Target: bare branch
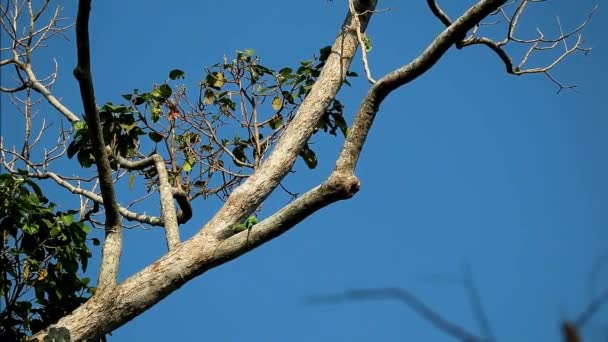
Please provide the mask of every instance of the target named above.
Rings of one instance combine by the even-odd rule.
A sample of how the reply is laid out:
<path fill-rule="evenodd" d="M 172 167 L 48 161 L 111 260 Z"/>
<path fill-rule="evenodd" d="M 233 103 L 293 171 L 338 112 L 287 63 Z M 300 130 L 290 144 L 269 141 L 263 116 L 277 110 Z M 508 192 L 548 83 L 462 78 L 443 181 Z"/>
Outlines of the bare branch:
<path fill-rule="evenodd" d="M 49 39 L 57 35 L 63 35 L 63 32 L 73 25 L 58 26 L 58 22 L 65 20 L 59 17 L 60 8 L 56 9 L 46 25 L 36 29 L 36 23 L 43 12 L 47 9 L 49 1 L 45 1 L 38 10 L 34 10 L 31 1 L 22 1 L 20 7 L 15 0 L 12 12 L 3 6 L 0 18 L 2 29 L 8 34 L 12 43 L 12 47 L 1 47 L 5 51 L 11 51 L 13 57 L 0 61 L 0 67 L 11 65 L 16 67 L 15 71 L 19 84 L 13 87 L 0 87 L 0 91 L 10 93 L 21 91 L 27 89 L 33 89 L 40 94 L 56 109 L 71 122 L 81 120 L 59 101 L 49 90 L 57 74 L 57 66 L 49 81 L 45 84 L 46 80 L 38 80 L 32 68 L 32 55 L 36 49 Z M 17 26 L 20 17 L 28 15 L 26 32 L 23 37 L 19 35 Z M 27 4 L 27 14 L 23 13 Z"/>
<path fill-rule="evenodd" d="M 583 311 L 580 315 L 575 321 L 574 324 L 577 328 L 581 329 L 602 306 L 608 303 L 608 288 L 607 288 L 593 299 Z"/>
<path fill-rule="evenodd" d="M 538 38 L 526 39 L 518 38 L 515 34 L 521 17 L 529 3 L 539 1 L 525 0 L 520 0 L 512 15 L 508 15 L 502 6 L 498 11 L 508 24 L 506 37 L 499 41 L 494 40 L 487 37 L 477 37 L 477 28 L 481 23 L 476 27 L 474 32 L 468 37 L 456 42 L 458 49 L 474 45 L 483 45 L 491 49 L 504 63 L 507 73 L 515 75 L 534 74 L 542 73 L 558 86 L 558 91 L 574 88 L 574 86 L 565 86 L 549 73 L 567 57 L 579 52 L 586 54 L 592 50 L 582 46 L 583 40 L 580 33 L 588 24 L 598 7 L 594 6 L 583 23 L 571 31 L 564 33 L 558 18 L 558 23 L 560 34 L 554 38 L 546 38 L 543 32 L 538 28 Z M 561 54 L 545 65 L 540 67 L 525 67 L 534 53 L 556 49 L 560 42 L 564 48 Z M 504 48 L 511 42 L 529 47 L 519 62 L 515 63 Z M 428 5 L 435 16 L 446 26 L 451 26 L 451 21 L 448 16 L 439 6 L 435 0 L 427 0 Z M 576 35 L 576 40 L 570 48 L 568 45 L 568 39 Z"/>
<path fill-rule="evenodd" d="M 480 326 L 482 334 L 483 334 L 485 341 L 491 342 L 492 341 L 496 341 L 487 315 L 484 310 L 479 292 L 475 284 L 472 273 L 470 264 L 466 264 L 463 271 L 464 279 L 464 285 L 472 308 L 476 319 Z"/>
<path fill-rule="evenodd" d="M 403 303 L 436 328 L 458 340 L 465 342 L 479 342 L 484 341 L 484 339 L 451 322 L 435 311 L 427 305 L 416 296 L 407 290 L 400 288 L 370 288 L 368 289 L 356 289 L 348 290 L 341 294 L 316 296 L 308 298 L 310 303 L 318 303 L 337 304 L 346 301 L 379 300 L 387 299 L 390 300 L 397 300 Z"/>
<path fill-rule="evenodd" d="M 377 81 L 368 92 L 361 104 L 356 115 L 336 164 L 336 170 L 342 172 L 353 173 L 361 151 L 382 101 L 394 90 L 412 81 L 430 69 L 443 55 L 448 49 L 462 39 L 468 31 L 478 24 L 481 20 L 504 4 L 507 0 L 482 0 L 468 10 L 441 33 L 418 57 L 408 64 L 388 74 Z"/>

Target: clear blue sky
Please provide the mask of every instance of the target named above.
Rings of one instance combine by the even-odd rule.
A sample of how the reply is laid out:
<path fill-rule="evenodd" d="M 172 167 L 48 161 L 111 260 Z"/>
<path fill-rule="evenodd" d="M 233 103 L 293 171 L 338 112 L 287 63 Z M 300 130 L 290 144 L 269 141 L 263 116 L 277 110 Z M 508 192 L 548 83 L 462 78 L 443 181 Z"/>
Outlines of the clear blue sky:
<path fill-rule="evenodd" d="M 306 296 L 340 292 L 348 288 L 397 286 L 408 289 L 448 319 L 475 332 L 480 332 L 462 285 L 453 281 L 468 261 L 495 335 L 501 341 L 559 341 L 559 321 L 576 318 L 590 298 L 589 274 L 595 262 L 608 251 L 608 113 L 605 108 L 608 50 L 606 6 L 602 6 L 584 35 L 593 53 L 568 59 L 555 73 L 562 81 L 579 85 L 576 91 L 555 95 L 555 86 L 542 76 L 521 77 L 507 76 L 500 61 L 485 48 L 451 49 L 435 68 L 415 82 L 395 92 L 382 107 L 357 170 L 363 186 L 355 198 L 324 209 L 288 233 L 254 251 L 192 281 L 147 312 L 113 333 L 109 341 L 159 341 L 192 339 L 206 341 L 453 341 L 396 301 L 352 302 L 336 305 L 307 305 Z M 94 1 L 92 15 L 92 62 L 98 102 L 120 101 L 120 94 L 163 81 L 172 68 L 184 69 L 193 85 L 203 69 L 238 49 L 253 48 L 267 66 L 278 68 L 296 64 L 332 42 L 346 12 L 346 1 L 237 1 Z M 392 11 L 374 16 L 369 31 L 374 45 L 369 59 L 376 77 L 405 63 L 418 54 L 442 28 L 421 1 L 386 1 L 380 1 L 380 8 L 391 7 Z M 121 275 L 123 279 L 165 253 L 160 230 L 126 231 Z M 550 33 L 556 33 L 556 14 L 566 28 L 576 26 L 593 6 L 591 1 L 554 0 L 530 12 L 525 28 L 534 28 L 538 22 Z M 75 56 L 74 42 L 59 42 L 38 57 L 42 64 L 55 56 L 63 72 L 54 90 L 75 112 L 81 112 L 76 83 L 71 74 Z M 319 167 L 313 171 L 301 170 L 290 184 L 300 193 L 325 178 L 331 169 L 342 138 L 313 138 L 321 153 Z M 340 94 L 350 119 L 368 85 L 361 77 Z M 608 308 L 604 308 L 586 327 L 583 335 L 592 342 L 608 335 Z M 1 114 L 4 137 L 17 140 L 10 126 L 17 123 L 14 111 L 3 96 Z M 189 235 L 201 226 L 213 210 L 196 201 L 194 219 L 182 230 Z M 608 288 L 608 265 L 595 283 L 598 289 Z M 50 196 L 59 201 L 69 193 L 49 186 Z M 75 17 L 75 5 L 66 1 L 65 15 Z M 278 208 L 285 200 L 279 197 L 265 207 Z M 59 116 L 49 110 L 43 117 L 58 122 Z M 156 203 L 146 210 L 157 213 Z"/>

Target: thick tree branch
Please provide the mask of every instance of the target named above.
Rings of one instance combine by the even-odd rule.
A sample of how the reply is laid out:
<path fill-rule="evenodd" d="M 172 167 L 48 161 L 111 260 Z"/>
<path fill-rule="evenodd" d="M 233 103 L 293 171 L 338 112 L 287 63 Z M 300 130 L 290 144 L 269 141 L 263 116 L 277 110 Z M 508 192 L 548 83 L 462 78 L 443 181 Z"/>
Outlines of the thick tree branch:
<path fill-rule="evenodd" d="M 227 232 L 231 232 L 231 227 L 245 218 L 264 200 L 290 170 L 297 157 L 299 152 L 313 132 L 328 105 L 335 96 L 343 81 L 358 44 L 356 33 L 352 30 L 353 18 L 349 15 L 345 21 L 342 31 L 337 38 L 323 70 L 295 117 L 286 130 L 269 157 L 248 180 L 233 192 L 220 210 L 202 230 L 190 239 L 180 244 L 163 257 L 114 288 L 98 292 L 93 298 L 69 315 L 61 319 L 54 325 L 34 336 L 40 340 L 53 328 L 66 328 L 70 333 L 72 340 L 84 340 L 98 337 L 117 328 L 158 302 L 190 280 L 209 269 L 234 258 L 251 248 L 248 243 L 234 244 L 221 244 Z M 281 211 L 273 217 L 280 222 L 289 222 L 288 227 L 298 222 L 306 216 L 298 218 L 292 213 L 288 216 L 280 215 L 286 211 Z M 360 16 L 361 30 L 365 29 L 372 14 L 369 10 L 365 15 Z M 267 229 L 268 234 L 255 245 L 260 244 L 276 235 L 277 229 Z M 359 0 L 359 6 L 363 9 L 373 10 L 373 6 L 366 0 Z M 232 241 L 246 241 L 246 232 L 231 237 Z M 316 198 L 304 197 L 315 204 L 323 202 Z M 89 1 L 84 1 L 80 8 L 88 10 Z M 85 78 L 81 83 L 87 91 L 86 84 L 92 82 Z M 333 197 L 346 197 L 339 190 Z M 220 252 L 225 248 L 232 246 L 232 252 Z M 77 30 L 84 25 L 80 19 L 77 23 Z M 356 181 L 357 186 L 351 185 L 346 188 L 359 187 Z M 330 185 L 322 190 L 326 193 Z M 86 52 L 83 58 L 88 61 Z M 257 236 L 254 232 L 253 239 Z"/>
<path fill-rule="evenodd" d="M 105 211 L 105 236 L 102 254 L 102 260 L 98 283 L 98 291 L 103 291 L 107 288 L 115 286 L 122 246 L 121 220 L 112 179 L 112 172 L 105 146 L 95 99 L 92 76 L 90 68 L 90 52 L 88 27 L 91 4 L 91 0 L 81 0 L 78 4 L 78 13 L 76 23 L 76 31 L 78 64 L 74 70 L 74 74 L 79 83 L 80 91 L 88 129 L 93 147 L 93 152 L 97 168 Z"/>
<path fill-rule="evenodd" d="M 448 27 L 415 59 L 408 64 L 388 74 L 377 81 L 368 92 L 360 106 L 338 159 L 335 170 L 342 172 L 353 172 L 368 134 L 382 101 L 394 90 L 414 80 L 435 65 L 448 49 L 465 36 L 467 32 L 477 25 L 481 20 L 504 4 L 507 0 L 482 0 L 468 10 L 464 14 Z"/>
<path fill-rule="evenodd" d="M 270 155 L 243 184 L 234 190 L 218 213 L 192 238 L 182 243 L 175 243 L 169 253 L 116 287 L 108 287 L 52 327 L 68 329 L 73 340 L 84 340 L 98 337 L 121 326 L 161 300 L 191 279 L 210 269 L 233 259 L 287 231 L 305 218 L 329 204 L 352 196 L 359 190 L 359 182 L 354 173 L 360 153 L 381 103 L 392 91 L 414 80 L 432 67 L 452 45 L 464 42 L 468 31 L 475 28 L 481 20 L 499 9 L 507 0 L 481 0 L 453 22 L 436 6 L 434 13 L 443 17 L 448 26 L 415 60 L 383 77 L 372 86 L 361 104 L 337 162 L 335 169 L 325 182 L 309 191 L 282 209 L 257 224 L 249 230 L 233 235 L 232 226 L 240 222 L 261 204 L 291 169 L 301 149 L 307 142 L 327 107 L 341 86 L 358 44 L 355 20 L 352 16 L 348 17 L 320 76 L 294 118 L 290 123 Z M 90 71 L 87 27 L 90 1 L 80 1 L 77 25 L 79 54 L 79 64 L 75 72 L 79 80 L 87 119 L 92 136 L 100 137 Z M 376 1 L 357 1 L 357 11 L 364 14 L 359 17 L 362 33 L 371 16 Z M 479 338 L 448 325 L 443 326 L 452 334 L 470 340 Z M 102 139 L 98 141 L 102 156 L 95 156 L 102 177 L 101 163 L 108 162 Z M 117 205 L 112 192 L 107 198 L 116 210 Z M 49 331 L 45 330 L 34 337 L 41 338 Z M 171 199 L 171 211 L 175 216 L 175 210 Z M 404 295 L 395 291 L 393 298 Z M 88 122 L 91 114 L 95 116 L 93 122 Z M 168 186 L 168 190 L 174 195 L 176 191 Z M 166 224 L 165 211 L 169 206 L 162 207 Z M 356 293 L 360 298 L 370 294 Z"/>
<path fill-rule="evenodd" d="M 291 169 L 299 153 L 314 131 L 317 123 L 325 113 L 325 109 L 335 97 L 345 78 L 346 73 L 358 46 L 358 40 L 353 17 L 348 15 L 342 30 L 332 47 L 332 52 L 312 89 L 301 105 L 295 117 L 285 130 L 272 152 L 263 164 L 240 186 L 234 190 L 224 205 L 212 219 L 203 229 L 201 238 L 208 240 L 212 244 L 224 238 L 226 232 L 232 225 L 241 221 L 257 208 L 276 187 Z M 364 14 L 359 16 L 361 30 L 364 31 L 371 16 L 376 2 L 372 0 L 358 1 Z"/>
<path fill-rule="evenodd" d="M 360 182 L 354 175 L 347 175 L 333 172 L 325 182 L 302 195 L 272 215 L 253 226 L 249 232 L 242 232 L 222 241 L 212 255 L 214 263 L 220 264 L 233 259 L 267 242 L 289 230 L 303 220 L 319 210 L 333 203 L 350 198 L 359 190 Z"/>

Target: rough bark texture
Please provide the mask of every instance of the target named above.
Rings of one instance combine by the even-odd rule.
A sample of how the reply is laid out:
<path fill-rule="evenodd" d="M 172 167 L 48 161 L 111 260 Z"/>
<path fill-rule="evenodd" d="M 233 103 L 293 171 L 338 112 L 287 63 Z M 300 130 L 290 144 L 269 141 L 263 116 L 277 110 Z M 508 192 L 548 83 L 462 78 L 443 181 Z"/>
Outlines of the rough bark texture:
<path fill-rule="evenodd" d="M 232 225 L 242 221 L 262 203 L 291 169 L 300 151 L 309 138 L 328 105 L 338 92 L 358 45 L 358 41 L 353 18 L 349 15 L 332 48 L 332 52 L 315 85 L 269 157 L 246 182 L 232 192 L 225 204 L 209 222 L 189 240 L 175 245 L 166 255 L 120 284 L 105 288 L 86 303 L 48 329 L 34 336 L 41 339 L 52 331 L 62 333 L 68 332 L 71 340 L 84 340 L 96 338 L 116 329 L 152 306 L 193 278 L 216 266 L 233 259 L 285 232 L 316 211 L 332 203 L 353 196 L 359 189 L 359 181 L 353 173 L 362 147 L 381 103 L 390 92 L 418 77 L 434 65 L 449 48 L 464 37 L 480 20 L 504 4 L 506 0 L 482 0 L 445 29 L 417 59 L 380 79 L 374 84 L 362 102 L 334 170 L 325 182 L 307 192 L 279 211 L 255 225 L 253 229 L 225 238 Z M 359 17 L 360 29 L 364 31 L 374 10 L 376 1 L 357 1 L 357 11 L 364 14 Z"/>

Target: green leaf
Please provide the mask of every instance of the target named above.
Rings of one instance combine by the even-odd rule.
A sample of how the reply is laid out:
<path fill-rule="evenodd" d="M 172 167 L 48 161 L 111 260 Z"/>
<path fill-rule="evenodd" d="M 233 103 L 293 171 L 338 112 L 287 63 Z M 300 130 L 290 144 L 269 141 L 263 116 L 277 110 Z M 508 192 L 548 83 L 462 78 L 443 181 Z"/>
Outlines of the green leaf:
<path fill-rule="evenodd" d="M 169 74 L 169 78 L 172 80 L 180 79 L 184 79 L 185 78 L 185 74 L 184 71 L 177 69 L 172 69 Z"/>
<path fill-rule="evenodd" d="M 277 129 L 282 124 L 283 118 L 281 114 L 276 114 L 269 122 L 269 126 L 273 129 Z"/>
<path fill-rule="evenodd" d="M 36 224 L 24 224 L 22 230 L 23 228 L 24 233 L 29 234 L 27 235 L 32 235 L 36 234 L 39 230 L 39 226 Z"/>
<path fill-rule="evenodd" d="M 128 184 L 129 190 L 133 190 L 134 183 L 135 179 L 135 174 L 130 174 L 128 180 Z"/>
<path fill-rule="evenodd" d="M 278 97 L 275 97 L 272 102 L 272 108 L 276 111 L 280 110 L 282 107 L 282 99 Z"/>
<path fill-rule="evenodd" d="M 218 89 L 222 88 L 225 83 L 226 82 L 223 74 L 219 72 L 217 72 L 213 74 L 214 80 L 215 80 L 212 86 Z"/>
<path fill-rule="evenodd" d="M 205 93 L 204 102 L 207 104 L 213 104 L 215 97 L 214 92 L 211 90 L 209 89 L 205 91 Z"/>
<path fill-rule="evenodd" d="M 87 168 L 91 167 L 94 161 L 94 158 L 90 152 L 81 150 L 77 153 L 77 157 L 79 162 L 82 167 Z"/>
<path fill-rule="evenodd" d="M 309 168 L 312 169 L 316 168 L 318 162 L 317 159 L 315 152 L 306 145 L 299 154 Z"/>
<path fill-rule="evenodd" d="M 158 99 L 162 98 L 162 96 L 160 91 L 157 87 L 156 89 L 153 89 L 150 93 L 151 96 L 155 98 L 159 98 Z"/>
<path fill-rule="evenodd" d="M 249 216 L 245 222 L 245 225 L 246 229 L 251 229 L 254 225 L 258 223 L 258 221 L 257 217 L 253 216 Z"/>
<path fill-rule="evenodd" d="M 336 124 L 340 129 L 344 137 L 347 137 L 348 129 L 347 123 L 342 115 L 334 115 L 334 120 Z"/>
<path fill-rule="evenodd" d="M 160 118 L 162 113 L 162 109 L 161 109 L 159 104 L 157 103 L 152 107 L 151 112 L 151 118 L 154 123 L 158 121 Z"/>
<path fill-rule="evenodd" d="M 290 75 L 293 71 L 291 68 L 287 67 L 286 67 L 279 70 L 279 75 L 286 77 Z"/>
<path fill-rule="evenodd" d="M 240 223 L 232 226 L 232 229 L 237 232 L 239 232 L 243 231 L 247 229 L 246 225 L 244 223 Z"/>
<path fill-rule="evenodd" d="M 62 214 L 61 219 L 64 225 L 68 226 L 72 224 L 73 222 L 73 215 L 69 214 L 70 215 L 63 215 Z"/>
<path fill-rule="evenodd" d="M 80 141 L 78 140 L 73 140 L 68 146 L 67 151 L 67 155 L 70 160 L 79 150 L 80 148 Z"/>
<path fill-rule="evenodd" d="M 156 132 L 149 132 L 148 135 L 153 142 L 157 143 L 161 141 L 165 137 L 161 134 Z"/>
<path fill-rule="evenodd" d="M 132 100 L 133 94 L 125 94 L 121 95 L 125 100 L 130 101 Z"/>
<path fill-rule="evenodd" d="M 364 34 L 363 41 L 366 52 L 368 52 L 372 50 L 372 45 L 371 38 L 366 34 Z"/>
<path fill-rule="evenodd" d="M 84 223 L 85 222 L 76 222 L 76 224 L 79 228 L 80 226 L 81 231 L 87 234 L 91 231 L 90 230 L 89 226 Z"/>
<path fill-rule="evenodd" d="M 162 84 L 158 89 L 162 98 L 166 99 L 170 97 L 172 93 L 172 90 L 170 86 L 166 84 Z"/>
<path fill-rule="evenodd" d="M 140 105 L 146 102 L 146 100 L 145 98 L 141 96 L 136 96 L 132 101 L 133 105 L 138 106 L 136 105 Z"/>
<path fill-rule="evenodd" d="M 73 122 L 73 128 L 77 131 L 82 130 L 85 126 L 85 122 L 81 120 Z"/>
<path fill-rule="evenodd" d="M 232 161 L 236 164 L 234 165 L 240 166 L 240 165 L 237 161 L 243 162 L 247 162 L 247 158 L 244 151 L 246 147 L 246 145 L 239 145 L 235 147 L 232 152 L 236 160 L 234 160 Z"/>
<path fill-rule="evenodd" d="M 61 228 L 57 225 L 56 225 L 52 227 L 49 233 L 50 237 L 53 238 L 57 236 L 61 231 Z"/>
<path fill-rule="evenodd" d="M 186 160 L 183 165 L 183 169 L 185 172 L 189 172 L 191 171 L 193 166 L 194 166 L 195 160 L 189 158 L 189 159 Z"/>
<path fill-rule="evenodd" d="M 327 59 L 331 53 L 331 46 L 326 46 L 320 49 L 319 61 L 323 62 L 327 60 Z"/>

